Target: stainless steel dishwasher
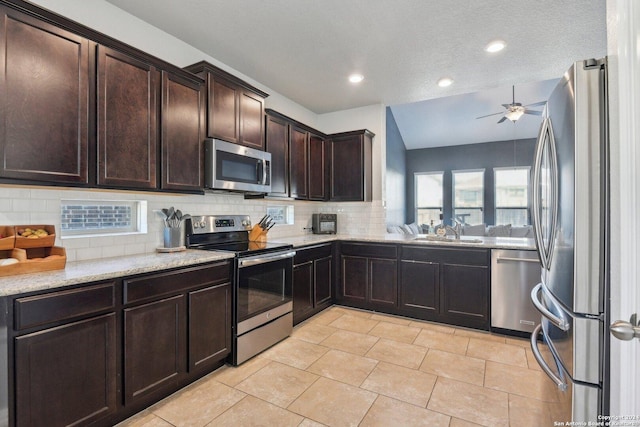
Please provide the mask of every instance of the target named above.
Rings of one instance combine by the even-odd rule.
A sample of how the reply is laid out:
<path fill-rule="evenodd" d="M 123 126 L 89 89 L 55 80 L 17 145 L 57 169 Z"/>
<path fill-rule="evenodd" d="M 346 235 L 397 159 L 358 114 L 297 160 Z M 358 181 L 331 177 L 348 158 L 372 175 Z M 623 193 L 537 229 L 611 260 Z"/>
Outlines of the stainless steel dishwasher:
<path fill-rule="evenodd" d="M 536 251 L 520 250 L 511 250 L 493 249 L 491 256 L 491 327 L 503 329 L 530 333 L 540 321 L 541 315 L 534 307 L 530 297 L 531 291 L 540 281 L 541 268 Z"/>

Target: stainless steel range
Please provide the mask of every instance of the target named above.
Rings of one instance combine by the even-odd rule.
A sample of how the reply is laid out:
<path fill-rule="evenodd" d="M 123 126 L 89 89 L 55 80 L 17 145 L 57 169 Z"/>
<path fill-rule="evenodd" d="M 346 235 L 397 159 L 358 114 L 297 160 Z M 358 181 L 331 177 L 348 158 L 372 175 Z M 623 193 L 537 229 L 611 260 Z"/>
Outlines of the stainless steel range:
<path fill-rule="evenodd" d="M 251 227 L 250 216 L 234 215 L 230 216 L 204 215 L 193 216 L 185 221 L 186 226 L 185 239 L 188 248 L 195 249 L 235 252 L 234 262 L 235 266 L 233 299 L 234 303 L 233 318 L 233 348 L 230 362 L 234 365 L 240 364 L 290 335 L 293 327 L 292 304 L 292 282 L 294 249 L 292 245 L 272 242 L 253 242 L 248 240 Z"/>

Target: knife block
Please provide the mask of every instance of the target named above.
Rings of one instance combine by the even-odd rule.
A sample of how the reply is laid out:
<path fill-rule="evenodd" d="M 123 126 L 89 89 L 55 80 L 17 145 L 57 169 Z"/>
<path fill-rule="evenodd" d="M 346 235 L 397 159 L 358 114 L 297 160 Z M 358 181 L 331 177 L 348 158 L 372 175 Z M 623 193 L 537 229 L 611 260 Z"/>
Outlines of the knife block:
<path fill-rule="evenodd" d="M 249 241 L 258 242 L 266 242 L 267 240 L 267 231 L 263 229 L 260 225 L 257 224 L 253 226 L 253 227 L 249 234 Z"/>

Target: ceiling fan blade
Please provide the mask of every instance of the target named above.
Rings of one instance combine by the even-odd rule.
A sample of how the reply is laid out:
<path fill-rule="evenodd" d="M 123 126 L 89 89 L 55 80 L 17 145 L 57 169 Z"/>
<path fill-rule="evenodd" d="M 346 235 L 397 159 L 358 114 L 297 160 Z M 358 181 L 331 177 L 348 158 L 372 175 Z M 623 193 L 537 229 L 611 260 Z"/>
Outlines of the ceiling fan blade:
<path fill-rule="evenodd" d="M 508 109 L 514 104 L 501 104 L 504 108 Z"/>
<path fill-rule="evenodd" d="M 547 101 L 541 101 L 534 103 L 525 105 L 525 107 L 532 107 L 546 105 L 547 103 Z"/>
<path fill-rule="evenodd" d="M 498 124 L 503 122 L 508 119 L 507 118 L 506 116 L 505 116 L 503 117 L 497 122 Z"/>
<path fill-rule="evenodd" d="M 541 116 L 543 112 L 534 110 L 528 110 L 528 109 L 524 111 L 524 114 L 527 114 Z"/>
<path fill-rule="evenodd" d="M 501 115 L 505 113 L 503 112 L 497 112 L 499 113 L 495 113 L 491 114 L 478 117 L 475 118 L 477 119 L 493 116 L 497 115 Z"/>

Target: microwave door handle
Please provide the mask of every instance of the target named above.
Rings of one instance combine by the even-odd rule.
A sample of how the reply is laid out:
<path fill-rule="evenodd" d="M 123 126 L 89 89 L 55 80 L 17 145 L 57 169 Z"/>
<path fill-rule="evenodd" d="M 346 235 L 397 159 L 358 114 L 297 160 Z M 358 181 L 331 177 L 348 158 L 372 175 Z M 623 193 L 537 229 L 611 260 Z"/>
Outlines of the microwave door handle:
<path fill-rule="evenodd" d="M 262 168 L 262 185 L 266 185 L 267 183 L 268 167 L 266 158 L 261 160 Z"/>

